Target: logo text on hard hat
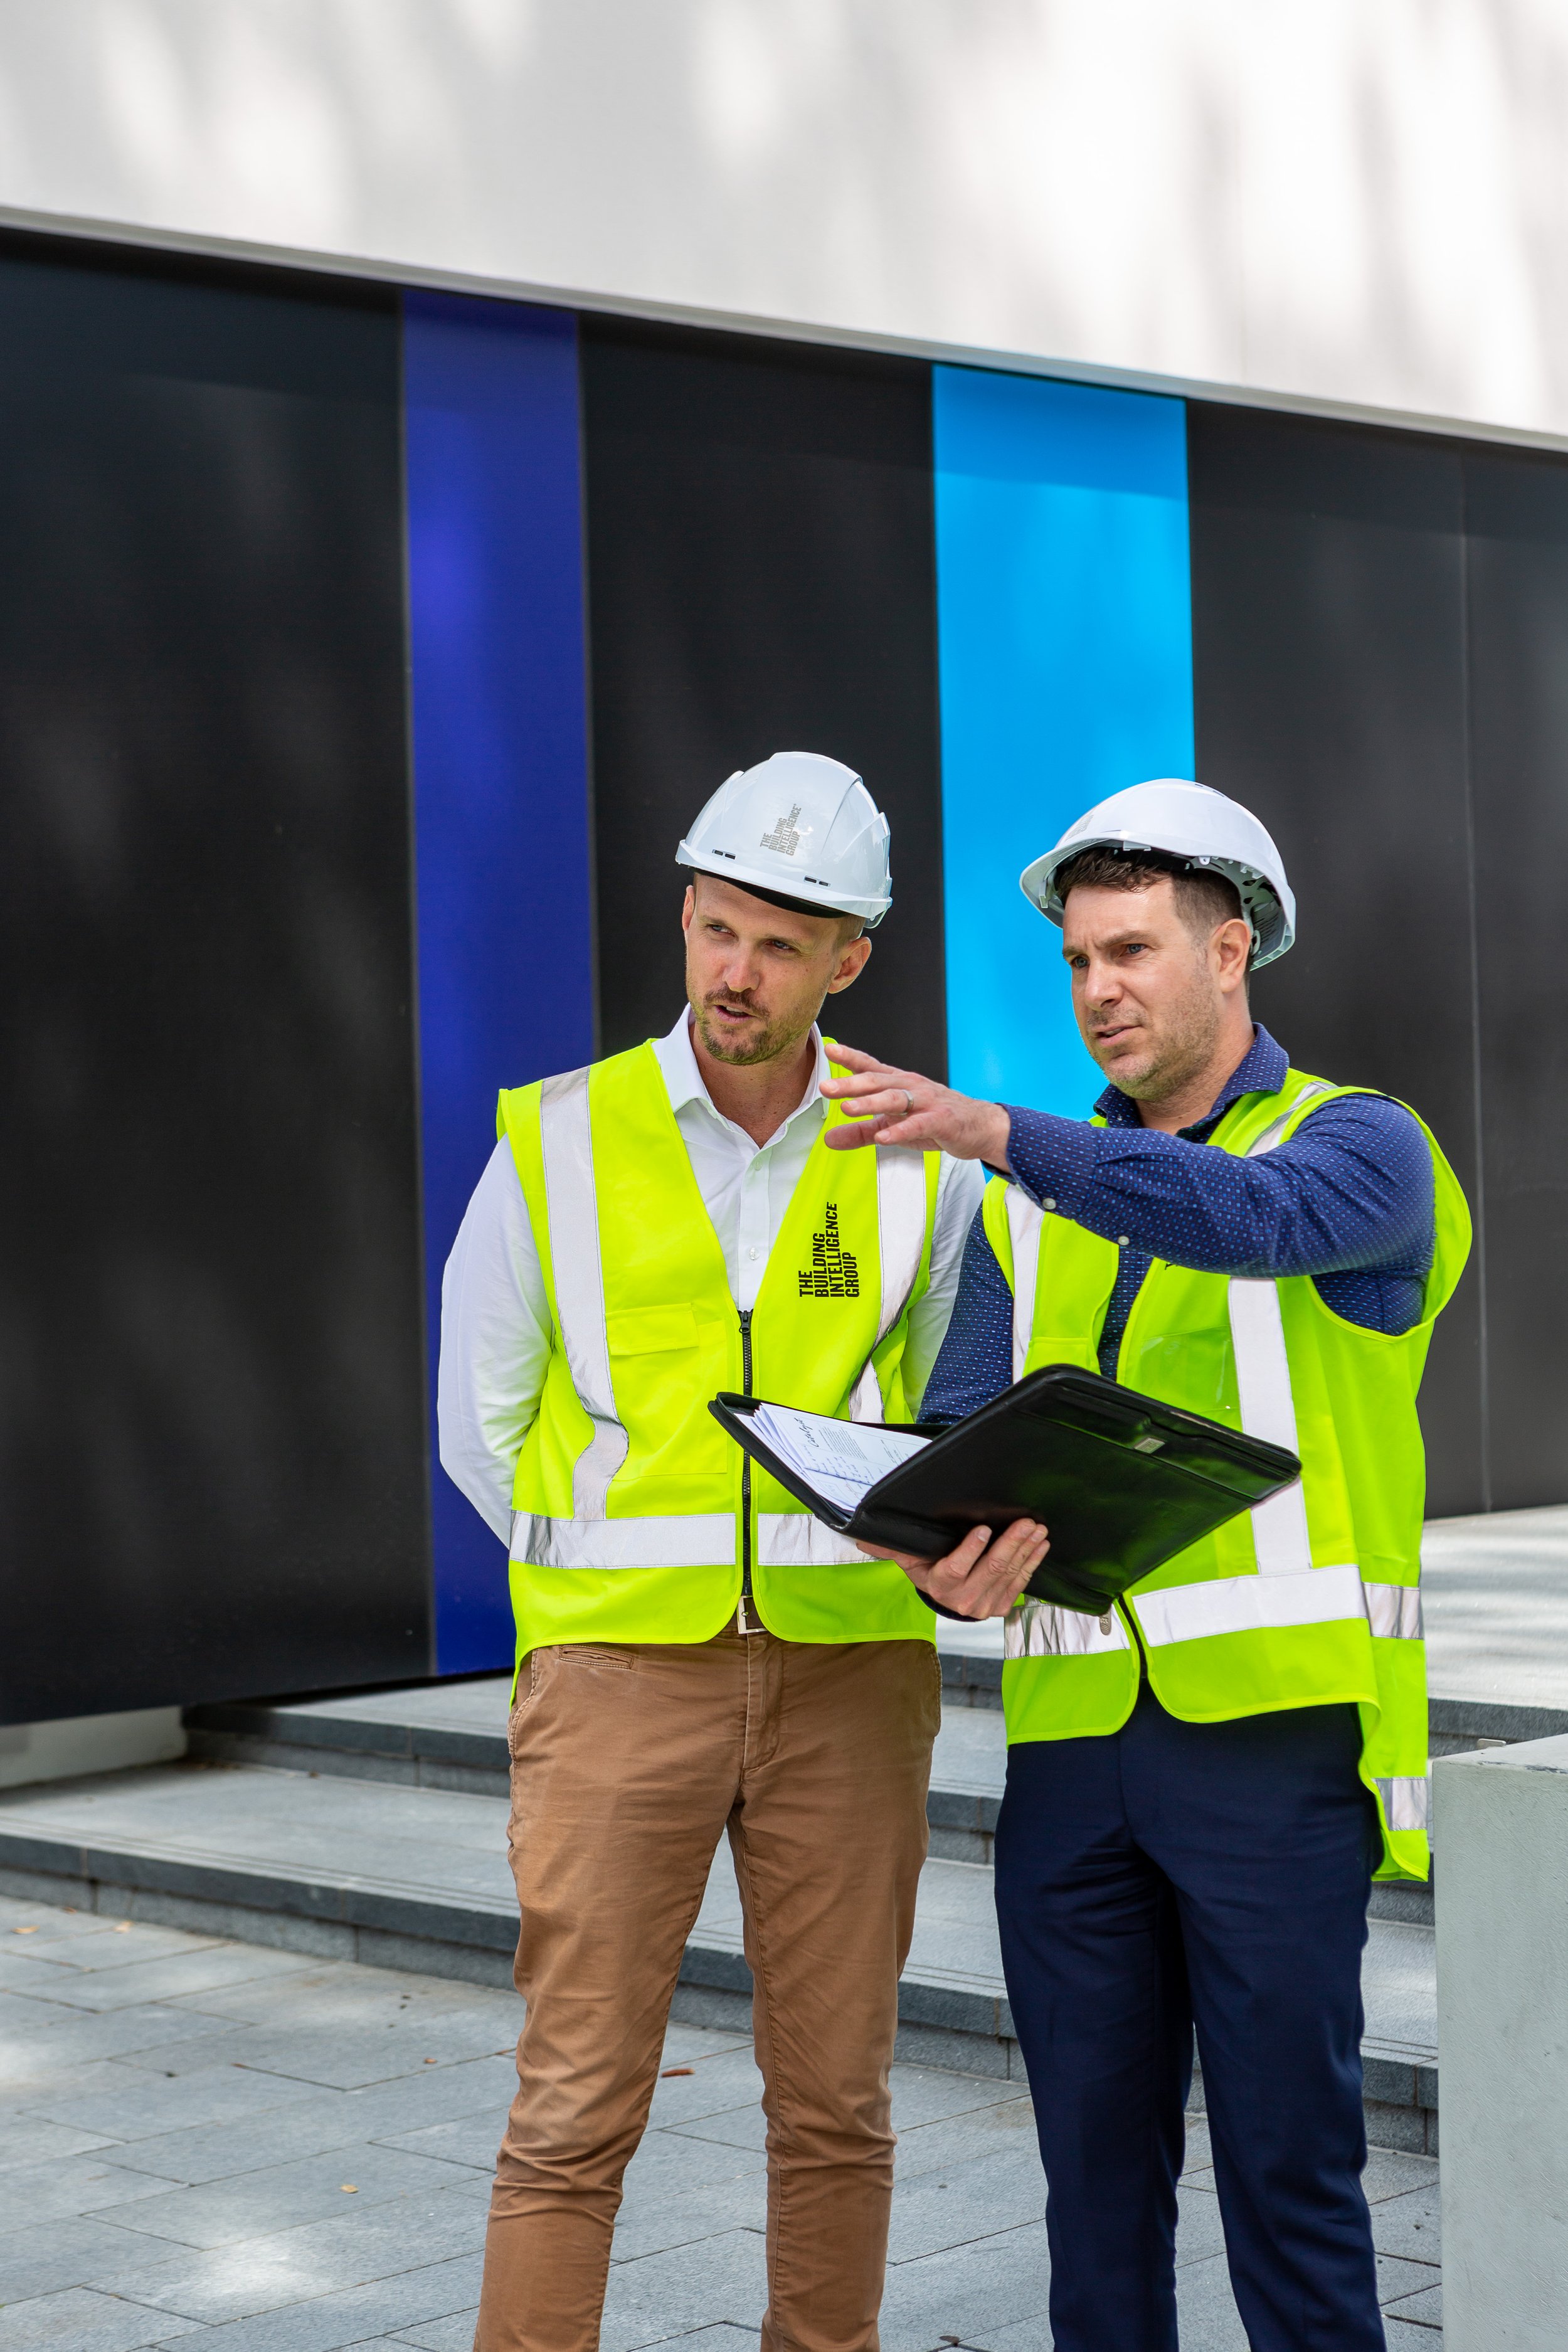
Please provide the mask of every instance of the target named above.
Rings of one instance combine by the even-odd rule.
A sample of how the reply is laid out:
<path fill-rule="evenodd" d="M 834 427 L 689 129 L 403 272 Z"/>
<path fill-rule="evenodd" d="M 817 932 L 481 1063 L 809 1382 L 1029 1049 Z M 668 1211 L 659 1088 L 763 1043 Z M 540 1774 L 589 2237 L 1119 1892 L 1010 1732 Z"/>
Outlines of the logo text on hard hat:
<path fill-rule="evenodd" d="M 787 816 L 777 817 L 773 832 L 764 834 L 761 838 L 761 846 L 791 856 L 795 855 L 801 836 L 795 826 L 801 813 L 801 804 L 797 800 Z"/>
<path fill-rule="evenodd" d="M 813 1235 L 810 1267 L 798 1271 L 799 1295 L 803 1297 L 829 1298 L 858 1298 L 860 1292 L 857 1256 L 842 1248 L 837 1202 L 826 1202 L 824 1230 Z"/>

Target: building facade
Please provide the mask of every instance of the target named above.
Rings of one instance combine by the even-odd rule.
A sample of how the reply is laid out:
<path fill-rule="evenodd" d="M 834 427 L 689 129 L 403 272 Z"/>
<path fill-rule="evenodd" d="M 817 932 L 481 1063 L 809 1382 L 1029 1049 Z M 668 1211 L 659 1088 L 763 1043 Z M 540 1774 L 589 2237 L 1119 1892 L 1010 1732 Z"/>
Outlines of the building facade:
<path fill-rule="evenodd" d="M 1258 982 L 1256 1010 L 1303 1066 L 1404 1096 L 1436 1129 L 1478 1210 L 1478 1252 L 1435 1347 L 1425 1400 L 1435 1514 L 1561 1501 L 1568 1370 L 1568 1145 L 1557 878 L 1568 852 L 1568 349 L 1563 349 L 1568 31 L 1528 5 L 1273 13 L 1204 7 L 598 5 L 421 0 L 386 8 L 65 0 L 0 22 L 0 1081 L 6 1108 L 0 1524 L 8 1571 L 0 1718 L 11 1722 L 483 1668 L 507 1654 L 500 1553 L 433 1464 L 432 1362 L 441 1263 L 492 1136 L 495 1092 L 667 1027 L 680 991 L 675 841 L 722 776 L 781 747 L 825 751 L 857 764 L 893 821 L 895 909 L 841 1018 L 849 1039 L 995 1097 L 1081 1113 L 1098 1081 L 1073 1033 L 1052 938 L 1016 890 L 1016 873 L 1084 804 L 1147 773 L 1194 773 L 1255 806 L 1279 841 L 1301 905 L 1301 945 Z"/>

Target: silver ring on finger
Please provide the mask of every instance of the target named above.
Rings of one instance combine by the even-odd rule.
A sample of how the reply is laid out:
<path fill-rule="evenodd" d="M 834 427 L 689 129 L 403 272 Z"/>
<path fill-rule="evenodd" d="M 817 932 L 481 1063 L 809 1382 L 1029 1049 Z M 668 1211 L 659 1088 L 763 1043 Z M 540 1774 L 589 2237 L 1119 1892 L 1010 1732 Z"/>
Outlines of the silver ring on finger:
<path fill-rule="evenodd" d="M 905 1088 L 906 1111 L 905 1118 L 912 1116 L 914 1108 L 912 1095 L 909 1089 Z"/>

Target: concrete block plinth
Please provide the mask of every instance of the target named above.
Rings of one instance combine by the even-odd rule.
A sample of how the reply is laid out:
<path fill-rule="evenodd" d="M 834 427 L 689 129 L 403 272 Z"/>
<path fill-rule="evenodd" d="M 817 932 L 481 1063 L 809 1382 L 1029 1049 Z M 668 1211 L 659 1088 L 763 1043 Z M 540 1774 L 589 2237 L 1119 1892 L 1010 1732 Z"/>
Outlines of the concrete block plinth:
<path fill-rule="evenodd" d="M 1436 1923 L 1438 2041 L 1443 2106 L 1442 2209 L 1446 2352 L 1563 2352 L 1568 2329 L 1568 1735 L 1437 1760 L 1434 1769 L 1436 1844 L 1444 1880 Z"/>

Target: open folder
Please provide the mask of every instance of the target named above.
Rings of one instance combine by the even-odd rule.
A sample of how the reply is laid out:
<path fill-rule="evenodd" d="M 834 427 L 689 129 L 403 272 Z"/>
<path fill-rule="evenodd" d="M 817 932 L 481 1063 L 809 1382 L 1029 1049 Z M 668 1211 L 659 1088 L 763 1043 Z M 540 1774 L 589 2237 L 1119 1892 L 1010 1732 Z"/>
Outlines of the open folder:
<path fill-rule="evenodd" d="M 819 1519 L 844 1536 L 924 1558 L 941 1557 L 977 1524 L 997 1531 L 1021 1517 L 1034 1517 L 1048 1528 L 1050 1549 L 1026 1590 L 1032 1595 L 1088 1614 L 1102 1615 L 1126 1590 L 1184 1548 L 1300 1477 L 1300 1462 L 1287 1450 L 1134 1391 L 1075 1366 L 1043 1367 L 941 1433 L 843 1421 L 727 1391 L 709 1408 L 739 1444 Z"/>

